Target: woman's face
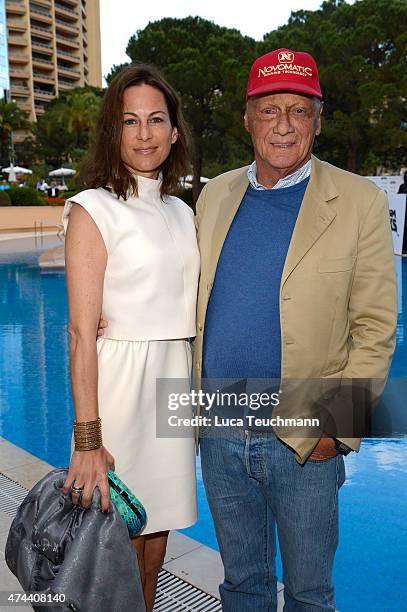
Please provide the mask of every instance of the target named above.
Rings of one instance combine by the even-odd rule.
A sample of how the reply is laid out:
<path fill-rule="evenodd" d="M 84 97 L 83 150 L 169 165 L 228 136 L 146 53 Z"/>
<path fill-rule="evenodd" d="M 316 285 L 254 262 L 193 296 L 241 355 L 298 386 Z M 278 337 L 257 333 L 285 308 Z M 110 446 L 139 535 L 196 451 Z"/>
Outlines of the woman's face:
<path fill-rule="evenodd" d="M 169 114 L 165 98 L 162 92 L 158 89 L 149 85 L 143 84 L 129 87 L 123 93 L 123 125 L 121 143 L 121 159 L 135 174 L 149 178 L 157 179 L 161 166 L 170 153 L 171 145 L 176 142 L 178 135 L 177 129 L 171 125 Z"/>

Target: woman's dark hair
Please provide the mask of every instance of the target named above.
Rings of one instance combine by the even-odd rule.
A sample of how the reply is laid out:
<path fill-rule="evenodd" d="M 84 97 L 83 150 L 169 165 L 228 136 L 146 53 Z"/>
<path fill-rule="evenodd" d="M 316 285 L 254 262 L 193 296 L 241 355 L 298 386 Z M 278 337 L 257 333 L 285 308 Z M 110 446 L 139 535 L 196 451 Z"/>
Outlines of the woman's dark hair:
<path fill-rule="evenodd" d="M 176 127 L 178 132 L 177 141 L 172 145 L 170 153 L 161 168 L 162 176 L 161 195 L 175 193 L 180 188 L 180 179 L 189 173 L 190 169 L 191 149 L 191 141 L 189 129 L 182 115 L 180 99 L 176 92 L 166 81 L 155 67 L 143 64 L 132 64 L 114 77 L 106 91 L 102 103 L 98 119 L 95 145 L 88 161 L 83 170 L 82 175 L 85 186 L 89 188 L 105 187 L 114 192 L 117 196 L 126 199 L 130 193 L 137 195 L 137 178 L 128 169 L 121 159 L 121 145 L 123 110 L 123 94 L 128 87 L 147 84 L 161 91 L 165 98 L 172 127 Z"/>

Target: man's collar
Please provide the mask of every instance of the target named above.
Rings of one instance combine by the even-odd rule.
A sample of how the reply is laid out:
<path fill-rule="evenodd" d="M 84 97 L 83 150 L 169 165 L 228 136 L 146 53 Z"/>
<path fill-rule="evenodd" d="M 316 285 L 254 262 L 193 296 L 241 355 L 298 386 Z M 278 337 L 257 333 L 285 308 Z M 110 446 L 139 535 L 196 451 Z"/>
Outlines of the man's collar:
<path fill-rule="evenodd" d="M 279 180 L 271 189 L 279 189 L 283 188 L 290 187 L 304 180 L 310 176 L 312 163 L 310 159 L 301 167 L 297 170 L 291 174 Z M 247 173 L 248 179 L 252 187 L 257 190 L 264 190 L 269 189 L 257 182 L 257 171 L 256 162 L 254 161 L 249 167 Z"/>

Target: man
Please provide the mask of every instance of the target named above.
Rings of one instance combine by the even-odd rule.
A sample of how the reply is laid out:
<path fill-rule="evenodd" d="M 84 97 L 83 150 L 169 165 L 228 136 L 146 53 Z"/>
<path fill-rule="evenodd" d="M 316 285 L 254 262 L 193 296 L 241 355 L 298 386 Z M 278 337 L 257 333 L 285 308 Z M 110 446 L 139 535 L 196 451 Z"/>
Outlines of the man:
<path fill-rule="evenodd" d="M 404 231 L 403 244 L 402 250 L 403 254 L 407 254 L 407 215 L 406 215 L 404 227 Z M 405 171 L 404 174 L 404 178 L 403 183 L 399 186 L 398 193 L 399 194 L 407 194 L 407 171 Z M 407 203 L 407 195 L 406 197 L 406 205 Z"/>
<path fill-rule="evenodd" d="M 394 349 L 397 310 L 391 233 L 385 194 L 368 181 L 320 161 L 311 155 L 313 144 L 321 129 L 322 96 L 315 62 L 309 54 L 280 48 L 254 61 L 248 81 L 245 126 L 252 138 L 255 160 L 249 167 L 228 172 L 208 182 L 199 198 L 196 217 L 201 257 L 201 267 L 194 360 L 196 388 L 200 388 L 202 380 L 279 379 L 282 402 L 272 414 L 307 416 L 313 414 L 315 400 L 299 390 L 290 393 L 290 382 L 309 379 L 340 385 L 340 379 L 375 379 L 382 389 Z M 220 435 L 201 435 L 200 442 L 203 478 L 225 569 L 225 579 L 220 588 L 223 612 L 276 611 L 277 601 L 275 559 L 277 529 L 282 560 L 286 612 L 335 610 L 332 568 L 338 537 L 338 490 L 345 480 L 343 454 L 358 450 L 361 442 L 347 430 L 334 437 L 324 433 L 310 436 L 268 431 L 243 426 L 226 428 Z M 334 419 L 340 418 L 341 402 L 328 393 L 324 400 Z"/>

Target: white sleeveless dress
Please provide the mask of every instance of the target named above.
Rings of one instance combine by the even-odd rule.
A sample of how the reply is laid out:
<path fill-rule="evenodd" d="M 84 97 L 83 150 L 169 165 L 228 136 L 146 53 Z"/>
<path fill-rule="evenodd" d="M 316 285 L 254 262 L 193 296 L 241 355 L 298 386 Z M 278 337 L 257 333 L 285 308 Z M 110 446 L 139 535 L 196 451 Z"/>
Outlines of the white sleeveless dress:
<path fill-rule="evenodd" d="M 103 188 L 85 190 L 66 202 L 63 214 L 63 223 L 66 230 L 72 205 L 76 203 L 86 209 L 97 225 L 104 241 L 108 255 L 103 291 L 102 315 L 109 322 L 103 338 L 97 339 L 99 414 L 101 418 L 103 443 L 115 459 L 115 471 L 145 506 L 148 519 L 142 534 L 188 527 L 197 520 L 194 437 L 162 438 L 156 436 L 156 379 L 183 379 L 184 391 L 189 391 L 192 360 L 189 338 L 195 336 L 196 297 L 199 273 L 199 253 L 196 240 L 192 210 L 178 198 L 170 196 L 160 197 L 159 181 L 138 176 L 138 197 L 129 197 L 126 201 L 118 198 Z"/>

